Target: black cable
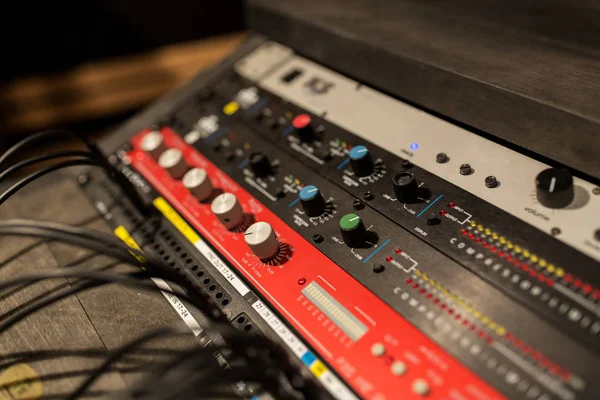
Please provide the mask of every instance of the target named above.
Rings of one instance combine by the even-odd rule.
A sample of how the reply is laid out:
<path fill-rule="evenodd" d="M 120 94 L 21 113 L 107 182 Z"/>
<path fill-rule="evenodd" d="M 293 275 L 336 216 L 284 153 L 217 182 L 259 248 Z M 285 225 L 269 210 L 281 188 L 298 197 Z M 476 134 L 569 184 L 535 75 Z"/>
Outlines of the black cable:
<path fill-rule="evenodd" d="M 47 138 L 66 136 L 70 136 L 77 139 L 81 141 L 87 145 L 87 141 L 82 137 L 71 131 L 66 130 L 62 129 L 50 129 L 33 134 L 23 139 L 5 151 L 0 157 L 0 169 L 5 162 L 14 154 L 20 150 L 34 143 L 39 140 Z"/>
<path fill-rule="evenodd" d="M 54 152 L 24 160 L 13 165 L 9 167 L 0 173 L 0 183 L 9 175 L 19 170 L 27 167 L 33 165 L 43 162 L 62 158 L 73 157 L 78 157 L 88 159 L 90 159 L 94 157 L 93 153 L 89 151 L 73 150 L 68 151 L 62 151 Z"/>
<path fill-rule="evenodd" d="M 80 165 L 103 166 L 103 164 L 99 161 L 91 159 L 83 159 L 77 160 L 64 161 L 41 169 L 25 177 L 14 184 L 1 195 L 0 196 L 0 205 L 7 200 L 19 190 L 28 184 L 43 176 L 55 171 L 69 167 Z"/>

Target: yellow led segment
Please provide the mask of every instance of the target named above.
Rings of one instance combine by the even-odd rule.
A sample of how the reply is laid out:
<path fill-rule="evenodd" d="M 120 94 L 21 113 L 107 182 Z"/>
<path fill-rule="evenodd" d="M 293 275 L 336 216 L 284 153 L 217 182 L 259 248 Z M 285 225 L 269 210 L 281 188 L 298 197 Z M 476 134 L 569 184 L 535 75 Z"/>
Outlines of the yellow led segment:
<path fill-rule="evenodd" d="M 483 231 L 483 229 L 484 229 L 482 225 L 478 225 L 477 228 L 478 231 Z"/>
<path fill-rule="evenodd" d="M 514 249 L 515 253 L 520 254 L 522 252 L 522 248 L 520 246 L 516 245 L 515 244 Z"/>
<path fill-rule="evenodd" d="M 558 268 L 555 273 L 556 276 L 560 278 L 562 278 L 565 274 L 564 270 L 562 268 Z"/>
<path fill-rule="evenodd" d="M 502 244 L 506 244 L 506 238 L 501 236 L 499 239 L 499 242 Z"/>
<path fill-rule="evenodd" d="M 473 227 L 475 227 L 477 225 L 476 220 L 475 222 L 474 220 L 470 222 L 470 226 Z"/>
<path fill-rule="evenodd" d="M 317 360 L 310 366 L 310 369 L 314 376 L 318 378 L 324 373 L 327 372 L 327 368 L 321 361 Z"/>
<path fill-rule="evenodd" d="M 415 270 L 415 274 L 420 277 L 422 276 L 421 271 L 419 270 Z"/>
<path fill-rule="evenodd" d="M 538 263 L 540 267 L 545 268 L 548 264 L 546 260 L 544 259 L 540 259 Z"/>
<path fill-rule="evenodd" d="M 547 271 L 550 273 L 554 273 L 556 271 L 556 267 L 552 264 L 549 264 L 547 268 Z"/>
<path fill-rule="evenodd" d="M 436 283 L 433 279 L 429 279 L 431 280 L 429 281 L 432 286 L 435 286 L 436 284 Z"/>
<path fill-rule="evenodd" d="M 508 241 L 506 245 L 508 247 L 506 248 L 513 249 L 513 247 L 514 247 L 512 242 Z"/>
<path fill-rule="evenodd" d="M 232 101 L 228 103 L 223 107 L 223 113 L 229 116 L 235 114 L 239 109 L 239 105 L 237 102 L 233 101 Z"/>
<path fill-rule="evenodd" d="M 482 315 L 481 314 L 479 311 L 475 310 L 473 312 L 474 317 L 478 318 Z"/>
<path fill-rule="evenodd" d="M 536 261 L 537 263 L 539 259 L 537 255 L 533 254 L 532 254 L 530 258 L 531 261 L 535 263 Z"/>
<path fill-rule="evenodd" d="M 497 240 L 499 237 L 497 233 L 492 233 L 492 238 L 495 240 Z"/>
<path fill-rule="evenodd" d="M 243 147 L 245 151 L 248 151 L 250 149 L 250 145 L 247 141 L 246 143 L 244 143 Z"/>
<path fill-rule="evenodd" d="M 529 258 L 531 254 L 529 251 L 530 250 L 524 249 L 523 252 L 523 256 L 527 258 Z"/>
<path fill-rule="evenodd" d="M 490 321 L 489 317 L 488 317 L 484 315 L 484 316 L 481 317 L 481 322 L 485 324 L 488 324 Z"/>
<path fill-rule="evenodd" d="M 426 281 L 427 281 L 429 280 L 427 275 L 424 273 L 422 275 L 422 279 Z"/>
<path fill-rule="evenodd" d="M 495 330 L 497 326 L 497 324 L 495 322 L 491 321 L 488 325 L 488 326 L 491 330 Z"/>
<path fill-rule="evenodd" d="M 484 232 L 486 235 L 490 235 L 491 234 L 491 230 L 488 228 L 487 227 L 484 231 Z"/>
<path fill-rule="evenodd" d="M 501 336 L 504 336 L 506 333 L 506 329 L 502 326 L 498 326 L 497 330 L 496 328 L 496 333 Z"/>

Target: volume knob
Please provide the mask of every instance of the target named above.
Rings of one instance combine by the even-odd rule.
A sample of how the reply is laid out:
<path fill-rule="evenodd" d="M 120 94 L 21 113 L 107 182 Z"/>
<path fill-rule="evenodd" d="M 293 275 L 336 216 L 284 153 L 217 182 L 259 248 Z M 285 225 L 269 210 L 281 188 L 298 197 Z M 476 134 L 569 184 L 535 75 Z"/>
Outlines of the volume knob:
<path fill-rule="evenodd" d="M 343 216 L 340 220 L 339 227 L 345 244 L 350 247 L 358 247 L 364 244 L 367 234 L 366 229 L 362 221 L 361 217 L 355 214 L 351 213 Z"/>
<path fill-rule="evenodd" d="M 364 146 L 360 145 L 352 148 L 349 154 L 350 162 L 352 168 L 354 172 L 357 176 L 362 177 L 370 175 L 373 171 L 374 163 L 370 154 L 369 150 Z"/>
<path fill-rule="evenodd" d="M 208 198 L 212 194 L 213 190 L 213 186 L 209 178 L 207 173 L 204 169 L 198 168 L 192 168 L 183 176 L 182 181 L 183 186 L 187 188 L 198 200 L 202 201 Z"/>
<path fill-rule="evenodd" d="M 163 152 L 158 159 L 158 164 L 168 172 L 172 177 L 176 179 L 180 179 L 184 175 L 188 169 L 188 167 L 184 160 L 183 155 L 181 151 L 175 148 L 171 148 Z"/>
<path fill-rule="evenodd" d="M 140 148 L 144 151 L 148 153 L 156 161 L 160 156 L 166 149 L 163 137 L 160 131 L 155 130 L 148 133 L 143 137 L 140 143 Z"/>
<path fill-rule="evenodd" d="M 412 173 L 406 171 L 402 171 L 394 175 L 392 179 L 394 192 L 396 196 L 397 200 L 403 203 L 410 203 L 416 200 L 418 196 L 418 186 L 417 181 L 415 177 Z"/>
<path fill-rule="evenodd" d="M 303 142 L 310 142 L 316 138 L 316 133 L 311 123 L 312 121 L 310 115 L 306 114 L 300 114 L 293 119 L 292 124 L 295 131 Z"/>
<path fill-rule="evenodd" d="M 312 185 L 307 185 L 300 191 L 299 196 L 302 206 L 304 210 L 309 217 L 315 217 L 321 215 L 325 210 L 325 201 L 320 191 L 316 186 Z"/>
<path fill-rule="evenodd" d="M 279 249 L 279 241 L 271 225 L 267 222 L 261 221 L 262 222 L 257 222 L 250 226 L 245 232 L 244 237 L 246 243 L 250 249 L 259 259 L 263 260 L 271 258 L 276 255 Z"/>
<path fill-rule="evenodd" d="M 222 193 L 214 199 L 211 205 L 211 210 L 219 220 L 226 228 L 230 229 L 240 224 L 243 219 L 243 210 L 236 196 L 231 193 Z"/>
<path fill-rule="evenodd" d="M 549 208 L 557 209 L 565 207 L 573 201 L 574 197 L 574 192 L 573 177 L 566 169 L 558 168 L 549 168 L 538 174 L 536 178 L 536 188 L 537 198 L 541 204 Z"/>
<path fill-rule="evenodd" d="M 260 152 L 252 152 L 249 157 L 249 165 L 251 170 L 256 177 L 266 177 L 272 173 L 272 168 L 270 162 L 268 158 L 264 153 Z"/>

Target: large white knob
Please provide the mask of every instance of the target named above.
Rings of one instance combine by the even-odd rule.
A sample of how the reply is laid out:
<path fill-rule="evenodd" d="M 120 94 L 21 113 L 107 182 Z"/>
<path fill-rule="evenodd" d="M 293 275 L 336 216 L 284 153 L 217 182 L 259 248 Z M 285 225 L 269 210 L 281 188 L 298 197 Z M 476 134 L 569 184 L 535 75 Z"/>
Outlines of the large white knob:
<path fill-rule="evenodd" d="M 188 168 L 186 164 L 181 151 L 175 148 L 171 148 L 163 152 L 160 156 L 158 160 L 158 164 L 168 172 L 172 177 L 176 179 L 180 179 L 186 172 Z"/>
<path fill-rule="evenodd" d="M 261 221 L 262 222 L 256 222 L 247 229 L 244 236 L 246 243 L 254 254 L 260 259 L 268 259 L 274 256 L 279 251 L 279 241 L 272 227 L 269 223 Z"/>
<path fill-rule="evenodd" d="M 141 149 L 146 152 L 156 161 L 160 156 L 166 149 L 166 146 L 162 134 L 158 131 L 151 131 L 144 136 L 141 141 L 140 144 Z"/>
<path fill-rule="evenodd" d="M 223 193 L 216 197 L 211 204 L 211 210 L 223 225 L 224 225 L 229 229 L 234 227 L 242 222 L 243 218 L 243 210 L 235 195 L 231 193 Z"/>
<path fill-rule="evenodd" d="M 201 201 L 206 199 L 212 194 L 213 190 L 213 186 L 209 178 L 207 173 L 204 169 L 198 168 L 192 168 L 183 176 L 182 183 L 197 199 Z"/>

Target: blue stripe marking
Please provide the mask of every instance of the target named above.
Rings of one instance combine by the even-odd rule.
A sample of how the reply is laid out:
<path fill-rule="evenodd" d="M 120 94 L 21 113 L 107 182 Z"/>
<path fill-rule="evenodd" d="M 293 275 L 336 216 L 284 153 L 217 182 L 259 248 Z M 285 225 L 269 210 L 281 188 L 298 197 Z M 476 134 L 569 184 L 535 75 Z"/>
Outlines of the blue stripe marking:
<path fill-rule="evenodd" d="M 247 160 L 249 159 L 246 159 L 244 160 L 240 163 L 237 165 L 238 170 L 239 169 L 241 169 L 246 167 L 249 161 Z"/>
<path fill-rule="evenodd" d="M 210 143 L 226 132 L 230 129 L 226 127 L 222 127 L 220 128 L 208 137 L 204 139 L 205 144 L 206 143 Z"/>
<path fill-rule="evenodd" d="M 293 201 L 290 203 L 288 207 L 290 208 L 296 205 L 300 200 L 299 196 L 298 198 L 297 198 Z"/>
<path fill-rule="evenodd" d="M 268 98 L 264 98 L 258 101 L 253 105 L 249 108 L 247 110 L 248 113 L 252 113 L 266 104 L 268 100 Z"/>
<path fill-rule="evenodd" d="M 438 201 L 440 199 L 444 196 L 442 195 L 441 195 L 438 197 L 432 202 L 423 210 L 417 215 L 417 219 L 419 217 Z"/>
<path fill-rule="evenodd" d="M 337 166 L 338 171 L 339 170 L 345 167 L 350 161 L 350 159 L 348 158 L 346 159 L 342 162 L 342 163 Z"/>
<path fill-rule="evenodd" d="M 392 240 L 390 239 L 388 239 L 378 248 L 374 251 L 368 256 L 364 259 L 363 263 L 365 263 L 370 259 L 385 246 Z"/>
<path fill-rule="evenodd" d="M 282 135 L 284 136 L 288 136 L 293 130 L 294 129 L 293 125 L 291 125 L 289 126 L 282 131 Z"/>
<path fill-rule="evenodd" d="M 301 357 L 301 359 L 306 366 L 310 366 L 316 359 L 316 357 L 312 352 L 308 351 Z"/>

